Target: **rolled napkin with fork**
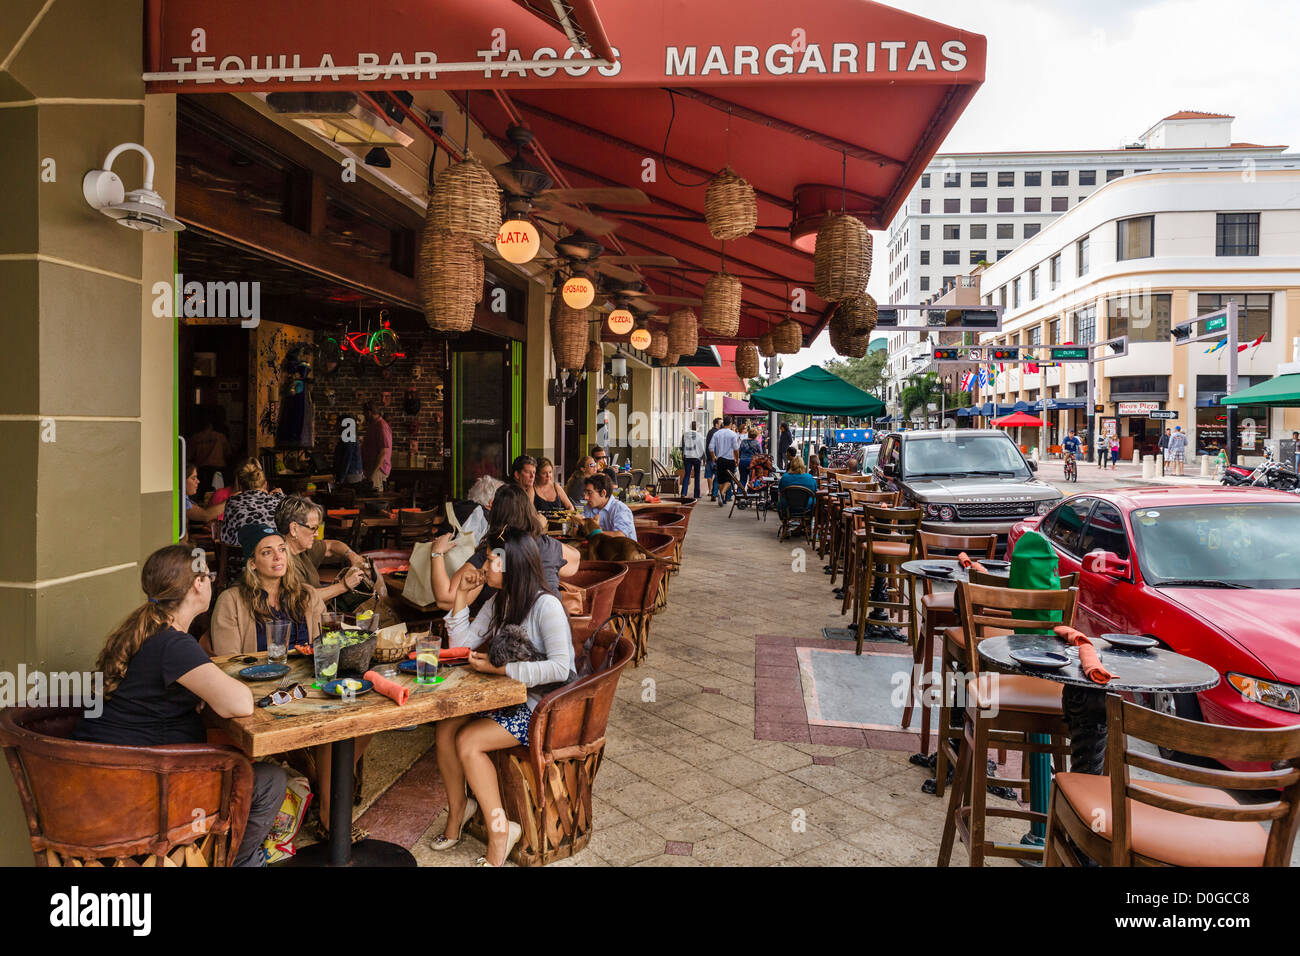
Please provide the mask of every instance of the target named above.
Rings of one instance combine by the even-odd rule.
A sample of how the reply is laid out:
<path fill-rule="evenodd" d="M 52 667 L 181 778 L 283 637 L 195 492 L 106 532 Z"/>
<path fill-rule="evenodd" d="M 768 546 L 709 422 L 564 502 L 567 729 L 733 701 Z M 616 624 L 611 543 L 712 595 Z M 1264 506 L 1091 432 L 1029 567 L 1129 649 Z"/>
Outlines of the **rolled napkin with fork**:
<path fill-rule="evenodd" d="M 369 670 L 363 675 L 364 679 L 371 682 L 375 690 L 391 699 L 400 706 L 406 703 L 410 696 L 410 688 L 385 677 L 374 670 Z"/>
<path fill-rule="evenodd" d="M 1054 627 L 1054 632 L 1068 644 L 1078 648 L 1081 668 L 1090 681 L 1103 685 L 1114 679 L 1114 675 L 1110 674 L 1101 664 L 1098 653 L 1089 638 L 1076 628 L 1064 625 Z"/>
<path fill-rule="evenodd" d="M 971 558 L 966 552 L 963 551 L 958 554 L 957 560 L 962 568 L 968 570 L 973 568 L 983 573 L 987 573 L 987 569 L 977 561 Z"/>

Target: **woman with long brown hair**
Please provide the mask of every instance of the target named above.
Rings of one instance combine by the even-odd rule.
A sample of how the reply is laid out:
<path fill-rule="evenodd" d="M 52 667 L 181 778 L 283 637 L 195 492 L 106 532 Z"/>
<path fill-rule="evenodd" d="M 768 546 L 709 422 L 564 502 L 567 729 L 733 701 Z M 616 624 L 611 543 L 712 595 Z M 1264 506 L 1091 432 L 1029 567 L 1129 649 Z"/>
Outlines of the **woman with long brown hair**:
<path fill-rule="evenodd" d="M 73 736 L 87 742 L 128 746 L 150 746 L 207 741 L 197 710 L 205 704 L 221 717 L 244 717 L 254 713 L 253 698 L 248 686 L 217 668 L 187 631 L 196 616 L 208 610 L 211 594 L 211 576 L 186 545 L 172 545 L 155 551 L 144 563 L 140 584 L 147 599 L 109 635 L 95 667 L 104 674 L 107 699 L 98 717 L 83 716 Z M 249 816 L 233 865 L 257 866 L 266 864 L 261 849 L 285 795 L 286 774 L 278 765 L 254 763 L 254 784 Z"/>
<path fill-rule="evenodd" d="M 593 457 L 589 455 L 580 458 L 565 487 L 565 492 L 570 501 L 580 500 L 584 493 L 584 485 L 585 479 L 595 474 L 598 469 L 597 463 Z"/>

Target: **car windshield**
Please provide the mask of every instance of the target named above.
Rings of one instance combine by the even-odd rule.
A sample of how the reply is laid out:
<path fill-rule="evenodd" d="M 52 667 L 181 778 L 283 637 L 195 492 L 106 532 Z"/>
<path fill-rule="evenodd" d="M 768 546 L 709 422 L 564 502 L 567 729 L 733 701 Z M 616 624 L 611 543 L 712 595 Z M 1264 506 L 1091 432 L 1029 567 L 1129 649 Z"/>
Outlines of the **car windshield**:
<path fill-rule="evenodd" d="M 1153 586 L 1219 586 L 1276 589 L 1300 587 L 1300 573 L 1296 570 L 1300 557 L 1300 500 L 1293 502 L 1181 506 L 1137 509 L 1130 516 L 1144 578 Z"/>
<path fill-rule="evenodd" d="M 870 445 L 864 447 L 863 453 L 862 474 L 871 474 L 875 467 L 880 451 L 880 445 Z"/>
<path fill-rule="evenodd" d="M 1021 478 L 1030 477 L 1029 472 L 1019 451 L 1011 440 L 1003 435 L 962 435 L 956 431 L 942 436 L 907 440 L 905 447 L 905 466 L 904 477 L 935 476 L 974 474 L 1005 475 Z"/>

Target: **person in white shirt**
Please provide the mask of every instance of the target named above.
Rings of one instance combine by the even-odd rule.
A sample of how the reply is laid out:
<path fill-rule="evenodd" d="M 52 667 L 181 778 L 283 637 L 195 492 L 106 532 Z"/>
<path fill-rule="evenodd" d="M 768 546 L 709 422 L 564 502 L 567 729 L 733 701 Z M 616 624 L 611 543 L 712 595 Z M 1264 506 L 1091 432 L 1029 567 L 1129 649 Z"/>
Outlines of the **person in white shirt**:
<path fill-rule="evenodd" d="M 445 830 L 430 843 L 434 850 L 446 850 L 458 843 L 463 826 L 481 805 L 486 820 L 491 821 L 487 852 L 478 865 L 502 866 L 521 834 L 521 824 L 510 820 L 505 828 L 495 824 L 506 819 L 491 752 L 528 744 L 531 714 L 546 693 L 576 679 L 572 638 L 567 615 L 558 596 L 546 588 L 538 547 L 531 533 L 509 528 L 495 547 L 482 571 L 462 579 L 451 613 L 445 618 L 450 647 L 471 647 L 468 667 L 481 673 L 509 676 L 529 687 L 525 704 L 442 720 L 436 723 L 436 758 L 450 804 Z M 521 627 L 529 642 L 545 659 L 534 661 L 512 661 L 494 666 L 487 652 L 478 650 L 506 625 Z M 471 622 L 468 608 L 469 594 L 483 582 L 497 590 Z M 474 800 L 465 792 L 467 783 Z"/>
<path fill-rule="evenodd" d="M 682 441 L 684 472 L 682 487 L 682 495 L 687 496 L 692 477 L 694 473 L 694 492 L 693 499 L 698 500 L 701 493 L 700 487 L 701 465 L 706 451 L 704 438 L 698 430 L 698 422 L 692 421 L 688 429 L 684 432 Z"/>
<path fill-rule="evenodd" d="M 733 421 L 729 419 L 723 422 L 723 427 L 713 434 L 708 450 L 715 458 L 716 480 L 715 489 L 719 506 L 723 506 L 731 498 L 739 456 L 740 437 L 732 428 Z"/>

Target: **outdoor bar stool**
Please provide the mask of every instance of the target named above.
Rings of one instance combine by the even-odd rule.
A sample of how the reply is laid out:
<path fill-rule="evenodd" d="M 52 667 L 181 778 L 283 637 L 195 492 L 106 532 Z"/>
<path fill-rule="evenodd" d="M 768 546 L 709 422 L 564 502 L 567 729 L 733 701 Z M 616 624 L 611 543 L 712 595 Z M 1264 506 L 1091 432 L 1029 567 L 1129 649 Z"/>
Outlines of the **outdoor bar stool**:
<path fill-rule="evenodd" d="M 616 592 L 627 572 L 627 564 L 620 562 L 582 560 L 572 576 L 562 579 L 562 583 L 584 590 L 582 615 L 572 615 L 570 619 L 571 635 L 576 651 L 580 651 L 597 628 L 606 624 L 614 612 L 613 607 Z"/>
<path fill-rule="evenodd" d="M 857 554 L 864 539 L 865 514 L 853 515 L 845 514 L 842 521 L 843 526 L 841 535 L 844 567 L 845 571 L 841 615 L 846 614 L 855 601 L 855 590 L 853 585 L 857 571 Z M 851 496 L 851 507 L 859 507 L 869 505 L 877 505 L 892 507 L 897 504 L 898 496 L 896 492 L 866 492 L 852 491 Z"/>
<path fill-rule="evenodd" d="M 1044 866 L 1079 866 L 1075 849 L 1098 864 L 1116 866 L 1195 866 L 1281 867 L 1289 865 L 1300 815 L 1300 727 L 1244 728 L 1205 724 L 1146 709 L 1110 693 L 1106 698 L 1109 774 L 1057 773 L 1049 806 Z M 1238 770 L 1198 766 L 1162 759 L 1133 748 L 1132 739 L 1231 765 L 1263 765 L 1272 769 Z M 1184 783 L 1131 779 L 1130 766 Z M 1266 800 L 1240 804 L 1232 791 L 1257 791 Z"/>
<path fill-rule="evenodd" d="M 959 625 L 955 605 L 955 591 L 935 592 L 931 579 L 922 577 L 920 603 L 922 614 L 922 624 L 920 636 L 913 649 L 914 653 L 913 679 L 909 686 L 907 701 L 902 715 L 901 726 L 905 729 L 909 727 L 919 691 L 933 665 L 935 638 L 940 629 Z M 976 536 L 939 534 L 920 530 L 918 537 L 921 560 L 937 557 L 954 557 L 962 551 L 974 557 L 995 558 L 997 535 Z M 921 704 L 921 752 L 928 755 L 930 742 L 930 709 Z"/>
<path fill-rule="evenodd" d="M 781 491 L 778 503 L 778 512 L 781 523 L 778 532 L 778 541 L 784 541 L 793 536 L 794 531 L 802 532 L 807 540 L 810 532 L 808 522 L 811 515 L 811 510 L 814 494 L 809 488 L 792 485 Z"/>
<path fill-rule="evenodd" d="M 902 564 L 916 557 L 918 547 L 916 537 L 922 514 L 921 509 L 892 508 L 869 504 L 864 506 L 865 533 L 854 585 L 857 596 L 856 624 L 857 634 L 857 655 L 861 654 L 871 610 L 880 610 L 887 616 L 894 612 L 906 614 L 906 624 L 910 642 L 914 643 L 916 638 L 916 617 L 912 607 L 912 586 L 910 577 L 902 569 Z"/>
<path fill-rule="evenodd" d="M 666 606 L 668 594 L 668 585 L 670 576 L 667 572 L 672 568 L 670 562 L 675 561 L 676 540 L 673 535 L 665 532 L 638 529 L 638 542 L 649 552 L 661 560 L 664 571 L 660 578 L 655 607 L 656 612 Z"/>
<path fill-rule="evenodd" d="M 938 741 L 936 760 L 935 795 L 941 798 L 945 792 L 949 768 L 956 766 L 962 728 L 952 726 L 952 702 L 946 693 L 941 698 L 939 717 L 936 730 Z M 965 633 L 958 611 L 956 625 L 942 628 L 943 638 L 939 673 L 940 680 L 946 680 L 948 674 L 961 673 L 966 666 L 966 642 Z M 970 568 L 967 573 L 970 584 L 1004 589 L 1008 578 Z M 1078 572 L 1060 576 L 1061 590 L 1077 587 Z M 986 628 L 983 637 L 989 637 L 1010 631 Z"/>
<path fill-rule="evenodd" d="M 635 523 L 639 535 L 642 529 L 646 529 L 671 535 L 674 539 L 673 559 L 679 565 L 669 570 L 675 571 L 679 569 L 682 547 L 687 528 L 688 516 L 682 513 L 674 512 L 656 512 L 644 518 L 638 513 L 635 517 Z"/>
<path fill-rule="evenodd" d="M 1000 843 L 986 838 L 987 817 L 1000 817 L 1046 824 L 1046 814 L 1017 806 L 987 806 L 987 787 L 994 785 L 1020 789 L 1028 799 L 1030 754 L 1050 753 L 1059 772 L 1069 751 L 1069 729 L 1062 712 L 1062 684 L 1044 679 L 1019 675 L 998 674 L 995 683 L 979 680 L 978 642 L 994 634 L 1049 629 L 1057 624 L 1023 612 L 1060 612 L 1062 624 L 1073 625 L 1078 589 L 1028 590 L 960 583 L 956 594 L 965 633 L 967 675 L 965 686 L 964 729 L 945 820 L 937 865 L 947 867 L 957 834 L 968 844 L 971 867 L 982 866 L 987 856 L 1042 860 L 1043 849 L 1018 843 Z M 1023 778 L 1011 779 L 989 774 L 987 759 L 991 748 L 1021 752 Z M 1035 742 L 1034 735 L 1046 735 L 1048 742 Z"/>
<path fill-rule="evenodd" d="M 829 536 L 827 526 L 827 511 L 829 496 L 829 491 L 819 486 L 814 493 L 814 506 L 812 515 L 814 538 L 819 559 L 825 559 L 829 542 Z M 825 565 L 824 570 L 829 574 L 829 565 Z"/>
<path fill-rule="evenodd" d="M 630 628 L 635 647 L 633 663 L 636 667 L 648 655 L 648 640 L 653 616 L 655 612 L 665 566 L 662 562 L 651 559 L 623 562 L 628 571 L 619 582 L 614 598 L 613 613 L 618 620 L 626 622 Z"/>

